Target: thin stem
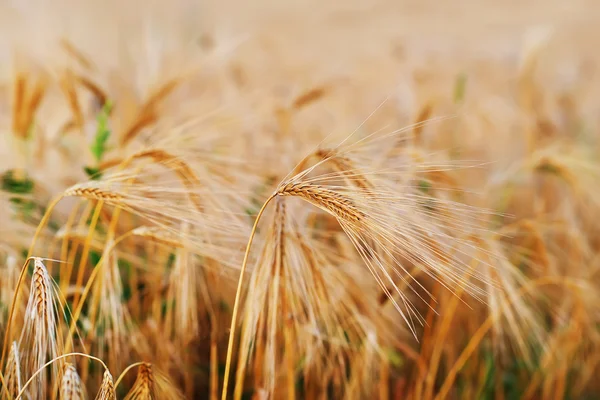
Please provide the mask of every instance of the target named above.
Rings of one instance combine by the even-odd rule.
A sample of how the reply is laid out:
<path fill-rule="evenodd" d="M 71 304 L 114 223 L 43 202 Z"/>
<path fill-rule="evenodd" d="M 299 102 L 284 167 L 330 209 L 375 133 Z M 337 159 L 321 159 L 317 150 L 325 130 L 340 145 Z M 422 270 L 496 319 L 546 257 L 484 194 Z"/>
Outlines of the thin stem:
<path fill-rule="evenodd" d="M 226 400 L 227 398 L 229 373 L 230 373 L 231 363 L 237 316 L 241 294 L 243 279 L 246 268 L 250 250 L 256 231 L 259 221 L 264 211 L 271 200 L 277 196 L 277 193 L 273 193 L 265 202 L 262 206 L 257 216 L 251 231 L 245 252 L 238 282 L 232 315 L 232 319 L 230 329 L 230 334 L 228 344 L 222 394 L 222 400 Z"/>
<path fill-rule="evenodd" d="M 122 371 L 122 372 L 116 381 L 114 385 L 115 389 L 116 389 L 121 381 L 130 370 L 138 366 L 140 366 L 146 364 L 147 364 L 147 362 L 139 361 L 141 362 L 137 362 L 130 365 Z"/>
<path fill-rule="evenodd" d="M 102 364 L 106 371 L 108 368 L 104 362 L 100 359 L 96 357 L 82 353 L 73 352 L 73 353 L 64 354 L 53 359 L 49 361 L 37 370 L 29 379 L 22 388 L 16 398 L 16 400 L 20 399 L 28 385 L 32 382 L 34 378 L 38 375 L 48 366 L 61 359 L 72 356 L 80 356 L 85 357 L 92 360 L 97 361 Z"/>

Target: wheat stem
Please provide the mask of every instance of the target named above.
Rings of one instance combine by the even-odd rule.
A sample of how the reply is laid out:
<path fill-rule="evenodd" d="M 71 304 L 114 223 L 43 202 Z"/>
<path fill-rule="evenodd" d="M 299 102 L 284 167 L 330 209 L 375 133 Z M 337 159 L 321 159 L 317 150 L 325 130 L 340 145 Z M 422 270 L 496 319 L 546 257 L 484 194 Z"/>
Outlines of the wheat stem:
<path fill-rule="evenodd" d="M 230 372 L 234 338 L 236 326 L 236 320 L 238 312 L 241 295 L 241 293 L 243 278 L 246 268 L 250 250 L 256 231 L 258 224 L 263 213 L 270 201 L 276 197 L 278 193 L 273 193 L 265 202 L 262 206 L 257 216 L 251 231 L 245 252 L 243 261 L 238 282 L 232 315 L 232 319 L 230 329 L 230 334 L 228 344 L 222 394 L 222 400 L 226 400 L 227 398 L 228 381 Z"/>

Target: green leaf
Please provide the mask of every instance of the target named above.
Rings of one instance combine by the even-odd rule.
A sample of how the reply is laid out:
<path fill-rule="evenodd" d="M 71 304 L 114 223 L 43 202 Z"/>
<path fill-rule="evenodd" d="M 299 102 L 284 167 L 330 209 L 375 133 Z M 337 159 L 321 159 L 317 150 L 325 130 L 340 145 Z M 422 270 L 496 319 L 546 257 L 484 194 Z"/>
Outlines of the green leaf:
<path fill-rule="evenodd" d="M 423 180 L 423 179 L 418 182 L 418 189 L 422 192 L 426 194 L 430 194 L 432 188 L 432 184 L 426 180 Z"/>
<path fill-rule="evenodd" d="M 91 263 L 94 267 L 97 265 L 101 258 L 101 254 L 99 252 L 92 250 L 91 250 L 89 254 L 89 259 Z"/>
<path fill-rule="evenodd" d="M 169 253 L 169 255 L 167 261 L 167 269 L 172 269 L 175 264 L 176 258 L 176 254 L 174 253 Z"/>
<path fill-rule="evenodd" d="M 90 149 L 94 157 L 99 164 L 107 148 L 106 145 L 111 133 L 108 125 L 110 112 L 112 108 L 112 104 L 108 100 L 104 105 L 102 109 L 97 118 L 98 123 L 95 137 Z"/>
<path fill-rule="evenodd" d="M 15 171 L 11 170 L 5 173 L 2 177 L 2 190 L 10 193 L 19 194 L 27 194 L 32 193 L 34 186 L 34 182 L 26 176 L 21 179 L 15 176 Z"/>
<path fill-rule="evenodd" d="M 86 167 L 88 166 L 84 167 L 84 170 L 90 179 L 94 180 L 98 180 L 101 179 L 102 175 L 102 174 L 99 169 L 100 168 L 94 167 Z"/>
<path fill-rule="evenodd" d="M 397 368 L 401 368 L 404 364 L 404 360 L 401 354 L 396 350 L 392 348 L 386 348 L 385 352 L 390 363 L 393 367 Z"/>

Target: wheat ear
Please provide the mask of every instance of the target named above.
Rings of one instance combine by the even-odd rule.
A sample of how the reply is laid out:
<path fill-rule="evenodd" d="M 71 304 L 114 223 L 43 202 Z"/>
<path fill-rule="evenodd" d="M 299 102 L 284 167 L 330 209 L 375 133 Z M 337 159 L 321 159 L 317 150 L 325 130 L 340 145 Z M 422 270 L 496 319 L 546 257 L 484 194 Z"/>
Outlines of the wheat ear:
<path fill-rule="evenodd" d="M 154 379 L 152 371 L 152 366 L 148 363 L 140 363 L 136 380 L 133 386 L 129 392 L 126 396 L 124 400 L 133 400 L 137 399 L 142 400 L 148 400 L 153 398 L 152 396 L 154 383 Z"/>
<path fill-rule="evenodd" d="M 161 164 L 173 171 L 179 178 L 183 184 L 189 191 L 189 195 L 190 199 L 198 211 L 202 212 L 203 208 L 199 197 L 196 193 L 197 188 L 200 187 L 200 180 L 189 165 L 179 157 L 161 149 L 147 149 L 134 154 L 126 159 L 115 159 L 106 161 L 100 165 L 100 171 L 114 166 L 119 165 L 123 168 L 127 167 L 132 161 L 145 158 L 149 158 L 156 163 Z"/>
<path fill-rule="evenodd" d="M 106 369 L 104 373 L 102 383 L 99 391 L 95 399 L 98 400 L 116 400 L 116 395 L 114 383 L 113 378 L 108 369 Z"/>
<path fill-rule="evenodd" d="M 16 396 L 21 389 L 22 384 L 21 377 L 20 359 L 18 346 L 15 340 L 13 341 L 7 362 L 6 370 L 4 378 L 2 393 L 2 398 L 12 398 Z"/>
<path fill-rule="evenodd" d="M 64 197 L 82 197 L 87 199 L 96 200 L 101 200 L 111 202 L 119 202 L 123 200 L 123 198 L 120 194 L 102 189 L 94 187 L 90 187 L 81 185 L 75 185 L 65 191 L 63 194 Z"/>
<path fill-rule="evenodd" d="M 84 387 L 74 365 L 70 363 L 66 363 L 65 369 L 61 383 L 59 400 L 82 400 L 86 398 L 85 393 Z"/>

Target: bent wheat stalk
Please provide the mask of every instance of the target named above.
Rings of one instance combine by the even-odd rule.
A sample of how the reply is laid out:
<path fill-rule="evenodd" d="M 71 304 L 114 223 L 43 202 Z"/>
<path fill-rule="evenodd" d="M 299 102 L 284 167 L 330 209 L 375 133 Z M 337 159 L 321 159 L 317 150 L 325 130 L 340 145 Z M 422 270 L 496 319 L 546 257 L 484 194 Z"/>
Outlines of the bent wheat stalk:
<path fill-rule="evenodd" d="M 15 400 L 19 400 L 23 396 L 26 389 L 37 376 L 44 371 L 44 369 L 58 361 L 62 360 L 69 357 L 75 356 L 79 356 L 87 358 L 91 360 L 99 362 L 104 368 L 106 373 L 110 374 L 106 365 L 102 360 L 96 357 L 83 353 L 75 352 L 59 355 L 46 363 L 33 373 L 29 379 L 23 386 L 20 391 Z M 111 383 L 112 381 L 112 375 L 111 377 Z"/>
<path fill-rule="evenodd" d="M 242 288 L 243 279 L 247 266 L 250 250 L 256 231 L 259 222 L 267 206 L 275 197 L 282 196 L 298 197 L 330 214 L 340 221 L 344 221 L 348 224 L 355 224 L 361 222 L 366 216 L 353 204 L 352 200 L 330 189 L 314 184 L 298 182 L 293 178 L 288 181 L 281 184 L 278 188 L 265 202 L 262 206 L 256 218 L 247 244 L 240 272 L 232 316 L 226 361 L 225 371 L 222 395 L 222 400 L 226 400 L 228 391 L 228 381 L 230 372 L 237 318 Z"/>

